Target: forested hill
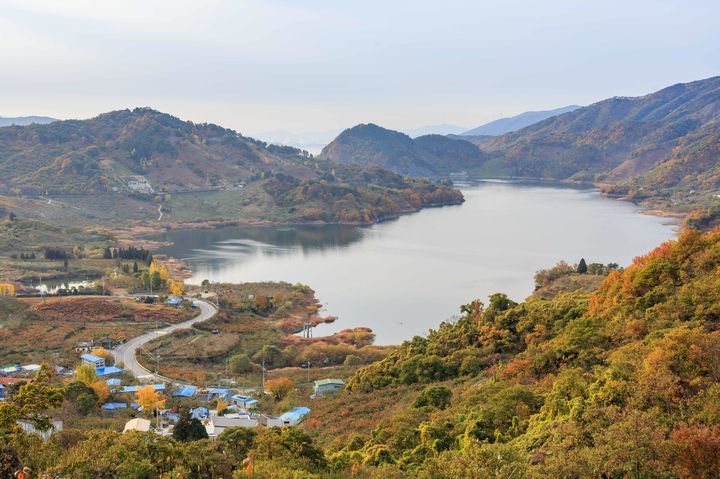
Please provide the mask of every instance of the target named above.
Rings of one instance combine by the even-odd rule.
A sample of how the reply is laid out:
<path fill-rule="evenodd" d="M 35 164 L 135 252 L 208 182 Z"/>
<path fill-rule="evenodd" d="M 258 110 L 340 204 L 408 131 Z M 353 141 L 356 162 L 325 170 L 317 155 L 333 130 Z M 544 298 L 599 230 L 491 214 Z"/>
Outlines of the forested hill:
<path fill-rule="evenodd" d="M 497 293 L 486 306 L 477 301 L 462 307 L 463 316 L 454 324 L 446 323 L 426 338 L 415 337 L 383 360 L 361 369 L 348 384 L 354 400 L 378 411 L 385 407 L 396 412 L 386 414 L 370 435 L 337 452 L 336 459 L 391 462 L 422 477 L 466 477 L 461 472 L 471 464 L 479 477 L 716 477 L 720 464 L 720 230 L 704 234 L 691 231 L 640 258 L 624 271 L 612 271 L 596 293 L 561 293 L 550 300 L 534 297 L 519 305 Z M 414 411 L 397 411 L 382 398 L 396 402 L 413 390 L 417 396 Z M 497 474 L 502 471 L 514 471 L 512 475 Z"/>
<path fill-rule="evenodd" d="M 0 192 L 7 195 L 141 193 L 204 191 L 224 192 L 223 201 L 252 219 L 279 221 L 313 221 L 369 223 L 429 206 L 461 203 L 462 193 L 448 185 L 405 177 L 380 168 L 330 164 L 296 148 L 266 144 L 213 124 L 196 124 L 147 108 L 108 112 L 88 120 L 59 121 L 45 125 L 15 126 L 0 128 Z M 211 212 L 198 210 L 196 221 L 207 219 Z M 167 219 L 172 221 L 179 211 L 170 212 L 167 207 Z M 129 186 L 140 177 L 140 191 Z M 234 220 L 226 215 L 221 220 Z"/>
<path fill-rule="evenodd" d="M 123 187 L 123 176 L 143 175 L 155 189 L 186 189 L 233 185 L 262 172 L 282 173 L 301 178 L 315 177 L 314 167 L 305 164 L 302 152 L 293 148 L 272 146 L 243 136 L 234 131 L 210 124 L 196 124 L 147 108 L 109 112 L 87 120 L 66 120 L 44 125 L 13 126 L 0 129 L 0 171 L 6 186 L 62 192 L 108 192 L 112 186 Z"/>
<path fill-rule="evenodd" d="M 481 173 L 492 176 L 508 176 L 596 181 L 610 185 L 609 191 L 630 195 L 639 199 L 651 197 L 682 202 L 695 192 L 716 192 L 720 186 L 720 76 L 690 83 L 677 84 L 648 95 L 634 98 L 616 97 L 554 117 L 523 129 L 497 138 L 483 141 L 482 148 L 495 157 L 480 168 Z"/>
<path fill-rule="evenodd" d="M 322 150 L 321 158 L 340 164 L 374 165 L 389 169 L 402 174 L 427 177 L 446 176 L 452 172 L 461 171 L 481 164 L 485 156 L 478 147 L 471 143 L 460 139 L 453 139 L 440 135 L 426 135 L 413 139 L 403 133 L 383 128 L 374 124 L 361 124 L 344 131 Z"/>

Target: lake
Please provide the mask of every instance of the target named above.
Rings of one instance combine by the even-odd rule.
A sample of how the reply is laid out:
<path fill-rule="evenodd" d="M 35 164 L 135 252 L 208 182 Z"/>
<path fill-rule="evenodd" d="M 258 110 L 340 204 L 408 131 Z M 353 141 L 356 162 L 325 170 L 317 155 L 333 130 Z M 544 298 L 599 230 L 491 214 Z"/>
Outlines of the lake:
<path fill-rule="evenodd" d="M 376 334 L 376 344 L 393 344 L 420 334 L 459 313 L 459 306 L 477 298 L 486 301 L 490 294 L 502 291 L 518 302 L 532 293 L 534 272 L 563 260 L 575 263 L 583 257 L 589 262 L 629 264 L 635 256 L 645 254 L 664 241 L 675 237 L 677 221 L 641 214 L 635 205 L 602 197 L 595 189 L 490 181 L 459 184 L 467 201 L 462 205 L 428 209 L 387 222 L 367 227 L 329 225 L 317 226 L 246 226 L 207 230 L 173 231 L 154 237 L 174 243 L 160 251 L 186 260 L 195 273 L 188 283 L 198 284 L 204 279 L 223 282 L 279 280 L 309 284 L 325 307 L 322 313 L 339 317 L 335 324 L 318 326 L 315 337 L 355 326 L 369 326 Z"/>

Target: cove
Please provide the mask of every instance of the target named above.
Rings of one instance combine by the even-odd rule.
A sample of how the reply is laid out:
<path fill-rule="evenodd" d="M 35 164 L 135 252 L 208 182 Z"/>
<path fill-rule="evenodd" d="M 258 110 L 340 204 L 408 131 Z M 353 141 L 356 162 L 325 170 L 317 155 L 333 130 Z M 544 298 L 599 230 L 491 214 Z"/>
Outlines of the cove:
<path fill-rule="evenodd" d="M 477 298 L 486 302 L 490 294 L 502 291 L 518 302 L 532 293 L 534 272 L 563 260 L 574 263 L 583 257 L 589 262 L 629 264 L 635 256 L 645 254 L 663 242 L 675 237 L 676 220 L 641 214 L 638 207 L 630 203 L 604 198 L 595 189 L 553 185 L 486 181 L 459 184 L 467 200 L 461 205 L 428 209 L 387 222 L 366 227 L 340 225 L 244 226 L 207 230 L 176 230 L 152 237 L 174 243 L 159 252 L 186 260 L 194 273 L 187 283 L 199 284 L 204 278 L 216 282 L 278 281 L 299 282 L 312 286 L 324 306 L 322 313 L 339 317 L 335 324 L 318 326 L 315 335 L 324 335 L 350 327 L 365 326 L 374 329 L 377 344 L 395 344 L 427 331 L 458 314 L 460 305 Z"/>

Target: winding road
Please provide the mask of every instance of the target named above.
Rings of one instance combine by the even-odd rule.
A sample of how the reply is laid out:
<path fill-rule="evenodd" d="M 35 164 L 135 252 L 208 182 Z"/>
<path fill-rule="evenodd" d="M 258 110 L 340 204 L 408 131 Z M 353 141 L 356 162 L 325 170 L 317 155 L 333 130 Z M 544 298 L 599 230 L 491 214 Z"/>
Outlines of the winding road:
<path fill-rule="evenodd" d="M 197 305 L 200 311 L 199 315 L 189 320 L 150 332 L 144 334 L 131 339 L 115 348 L 113 352 L 116 364 L 123 361 L 125 369 L 131 372 L 140 380 L 149 382 L 154 381 L 170 382 L 176 384 L 181 385 L 186 384 L 154 373 L 144 367 L 137 361 L 136 354 L 138 349 L 147 343 L 159 337 L 173 332 L 180 329 L 187 329 L 200 322 L 205 321 L 213 317 L 217 314 L 218 310 L 216 306 L 208 301 L 196 299 L 192 299 L 195 305 Z"/>

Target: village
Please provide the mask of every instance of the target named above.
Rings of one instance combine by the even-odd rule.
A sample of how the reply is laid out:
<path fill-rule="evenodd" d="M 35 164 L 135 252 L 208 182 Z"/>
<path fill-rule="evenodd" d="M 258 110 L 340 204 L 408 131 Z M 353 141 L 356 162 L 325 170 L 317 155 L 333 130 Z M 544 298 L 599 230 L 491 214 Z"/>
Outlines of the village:
<path fill-rule="evenodd" d="M 107 341 L 94 342 L 86 341 L 76 344 L 79 362 L 74 370 L 59 365 L 49 369 L 47 365 L 33 364 L 22 365 L 12 364 L 0 366 L 0 401 L 4 400 L 11 389 L 32 381 L 36 374 L 45 368 L 52 374 L 68 382 L 79 381 L 87 383 L 91 388 L 103 391 L 99 396 L 104 396 L 102 404 L 98 404 L 103 417 L 127 419 L 123 431 L 152 432 L 169 437 L 184 416 L 195 424 L 201 424 L 207 437 L 213 441 L 225 430 L 234 427 L 283 427 L 298 425 L 312 409 L 304 405 L 294 406 L 278 416 L 263 412 L 259 406 L 264 398 L 283 393 L 266 388 L 199 387 L 194 385 L 177 383 L 152 383 L 142 384 L 120 364 L 113 365 L 111 352 L 102 346 L 111 344 Z M 339 379 L 325 379 L 314 382 L 309 400 L 320 400 L 327 395 L 344 388 L 344 382 Z M 67 425 L 50 415 L 51 429 L 39 430 L 30 421 L 18 421 L 18 425 L 29 433 L 37 434 L 46 439 Z"/>

